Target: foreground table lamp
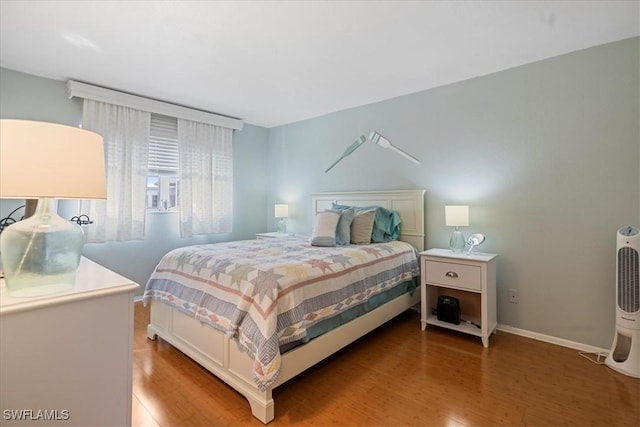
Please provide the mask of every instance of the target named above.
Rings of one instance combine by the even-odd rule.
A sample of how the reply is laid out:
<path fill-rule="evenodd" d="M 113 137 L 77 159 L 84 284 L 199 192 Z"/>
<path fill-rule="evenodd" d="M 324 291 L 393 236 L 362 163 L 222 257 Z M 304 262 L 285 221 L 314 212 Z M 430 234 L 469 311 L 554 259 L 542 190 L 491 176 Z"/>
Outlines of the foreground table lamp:
<path fill-rule="evenodd" d="M 464 252 L 466 242 L 463 234 L 459 229 L 460 226 L 469 226 L 469 213 L 468 206 L 464 205 L 454 205 L 452 206 L 445 206 L 445 216 L 446 226 L 452 226 L 456 228 L 452 233 L 450 239 L 450 248 L 452 252 Z"/>
<path fill-rule="evenodd" d="M 55 199 L 106 199 L 106 181 L 102 137 L 96 133 L 73 127 L 50 123 L 21 120 L 0 120 L 0 197 L 12 199 L 37 199 L 37 207 L 33 215 L 6 228 L 0 236 L 0 253 L 8 294 L 17 297 L 37 296 L 68 290 L 74 287 L 76 273 L 80 262 L 83 240 L 83 231 L 77 224 L 62 218 L 55 211 Z"/>
<path fill-rule="evenodd" d="M 286 233 L 286 219 L 288 216 L 288 204 L 275 204 L 275 218 L 279 218 L 277 230 L 280 233 Z"/>

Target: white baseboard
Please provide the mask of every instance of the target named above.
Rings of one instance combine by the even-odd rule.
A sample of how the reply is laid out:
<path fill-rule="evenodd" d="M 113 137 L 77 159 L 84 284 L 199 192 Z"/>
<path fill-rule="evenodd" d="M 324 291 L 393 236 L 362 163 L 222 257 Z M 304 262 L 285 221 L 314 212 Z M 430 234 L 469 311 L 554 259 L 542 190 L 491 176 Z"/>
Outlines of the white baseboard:
<path fill-rule="evenodd" d="M 508 325 L 498 324 L 497 329 L 501 331 L 549 343 L 589 353 L 593 353 L 597 354 L 606 353 L 608 354 L 609 350 L 588 345 L 560 338 L 516 328 Z"/>

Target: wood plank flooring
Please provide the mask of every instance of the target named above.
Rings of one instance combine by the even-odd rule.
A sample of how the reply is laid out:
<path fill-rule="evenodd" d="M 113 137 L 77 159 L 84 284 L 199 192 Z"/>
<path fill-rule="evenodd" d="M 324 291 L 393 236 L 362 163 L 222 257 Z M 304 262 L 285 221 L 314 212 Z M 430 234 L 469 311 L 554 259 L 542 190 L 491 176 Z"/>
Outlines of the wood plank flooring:
<path fill-rule="evenodd" d="M 574 350 L 501 332 L 491 337 L 490 348 L 483 348 L 480 339 L 433 327 L 421 332 L 418 312 L 408 311 L 320 364 L 274 390 L 275 418 L 269 426 L 523 426 L 640 426 L 640 381 L 591 362 Z M 133 388 L 133 426 L 260 426 L 264 425 L 252 416 L 248 402 L 239 394 L 183 354 L 160 339 L 152 342 L 145 337 L 150 311 L 136 302 L 135 315 Z"/>

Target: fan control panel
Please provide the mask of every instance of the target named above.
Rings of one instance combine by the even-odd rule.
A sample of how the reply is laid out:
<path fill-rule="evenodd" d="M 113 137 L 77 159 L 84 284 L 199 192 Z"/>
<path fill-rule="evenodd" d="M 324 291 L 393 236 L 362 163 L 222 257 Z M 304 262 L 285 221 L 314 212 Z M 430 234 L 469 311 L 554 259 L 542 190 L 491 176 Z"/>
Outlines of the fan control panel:
<path fill-rule="evenodd" d="M 637 235 L 640 231 L 637 229 L 631 226 L 627 226 L 620 229 L 619 230 L 620 235 L 629 237 Z"/>

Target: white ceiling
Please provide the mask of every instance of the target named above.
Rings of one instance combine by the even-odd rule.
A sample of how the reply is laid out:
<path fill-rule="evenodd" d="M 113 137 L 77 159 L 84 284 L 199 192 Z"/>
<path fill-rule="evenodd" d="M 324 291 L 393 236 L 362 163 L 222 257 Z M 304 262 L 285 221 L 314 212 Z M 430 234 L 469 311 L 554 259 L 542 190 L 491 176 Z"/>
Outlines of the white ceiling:
<path fill-rule="evenodd" d="M 640 35 L 639 1 L 238 1 L 0 1 L 0 66 L 58 80 L 71 79 L 243 119 L 259 126 L 272 127 L 439 86 L 601 44 Z"/>

